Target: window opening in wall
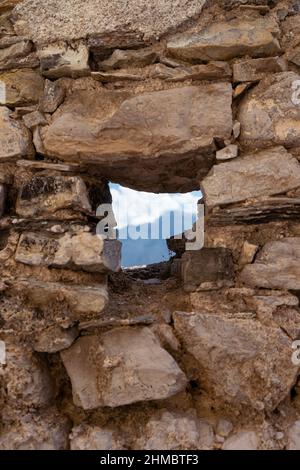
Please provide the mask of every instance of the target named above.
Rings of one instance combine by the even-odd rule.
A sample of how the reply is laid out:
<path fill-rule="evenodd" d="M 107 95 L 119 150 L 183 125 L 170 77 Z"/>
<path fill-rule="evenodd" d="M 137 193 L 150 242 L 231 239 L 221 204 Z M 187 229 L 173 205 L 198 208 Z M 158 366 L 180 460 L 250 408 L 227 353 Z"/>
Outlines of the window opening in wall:
<path fill-rule="evenodd" d="M 197 218 L 197 205 L 202 196 L 200 191 L 196 191 L 184 194 L 172 193 L 163 193 L 159 194 L 137 191 L 115 184 L 110 184 L 113 204 L 113 209 L 117 224 L 118 239 L 122 242 L 122 259 L 121 263 L 123 268 L 140 267 L 167 261 L 174 255 L 169 251 L 166 240 L 172 236 L 183 232 L 192 228 Z"/>

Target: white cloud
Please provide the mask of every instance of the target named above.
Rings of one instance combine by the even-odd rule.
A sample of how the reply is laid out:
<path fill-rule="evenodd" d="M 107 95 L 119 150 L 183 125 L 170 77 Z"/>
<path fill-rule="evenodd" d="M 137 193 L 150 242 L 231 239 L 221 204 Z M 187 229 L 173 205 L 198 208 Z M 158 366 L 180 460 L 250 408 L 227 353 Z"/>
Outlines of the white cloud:
<path fill-rule="evenodd" d="M 196 215 L 197 211 L 197 203 L 201 197 L 201 193 L 197 191 L 191 193 L 181 194 L 156 194 L 137 191 L 117 185 L 113 184 L 110 185 L 113 201 L 113 209 L 118 224 L 118 228 L 121 229 L 129 225 L 138 226 L 153 222 L 169 212 L 181 212 L 184 207 L 185 214 Z M 185 227 L 186 229 L 191 227 Z"/>

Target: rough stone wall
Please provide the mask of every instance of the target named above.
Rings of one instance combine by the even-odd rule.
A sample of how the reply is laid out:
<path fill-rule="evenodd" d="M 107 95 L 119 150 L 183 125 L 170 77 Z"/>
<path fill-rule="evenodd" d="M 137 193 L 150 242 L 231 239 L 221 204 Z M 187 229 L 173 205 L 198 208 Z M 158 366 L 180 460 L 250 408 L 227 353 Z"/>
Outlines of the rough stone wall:
<path fill-rule="evenodd" d="M 300 449 L 299 367 L 292 362 L 293 342 L 300 338 L 300 221 L 300 2 L 296 0 L 157 1 L 55 0 L 0 0 L 0 410 L 0 449 Z M 167 265 L 120 273 L 120 244 L 95 236 L 98 204 L 111 201 L 108 180 L 142 190 L 180 192 L 202 188 L 206 210 L 204 249 L 185 252 L 184 241 L 168 241 L 177 256 Z"/>

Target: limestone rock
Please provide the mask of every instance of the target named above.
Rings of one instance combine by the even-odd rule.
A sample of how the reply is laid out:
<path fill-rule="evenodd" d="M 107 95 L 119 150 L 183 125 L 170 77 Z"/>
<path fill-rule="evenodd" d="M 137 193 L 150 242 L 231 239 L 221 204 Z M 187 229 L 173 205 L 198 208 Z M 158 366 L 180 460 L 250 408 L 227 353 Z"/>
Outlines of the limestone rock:
<path fill-rule="evenodd" d="M 55 325 L 46 329 L 41 331 L 38 336 L 33 343 L 33 347 L 35 351 L 45 353 L 55 353 L 68 348 L 72 345 L 75 340 L 79 335 L 79 333 L 76 327 L 65 329 Z"/>
<path fill-rule="evenodd" d="M 4 84 L 5 88 L 5 92 L 3 97 L 0 96 L 0 104 L 12 107 L 19 106 L 26 106 L 38 103 L 39 99 L 43 92 L 43 83 L 44 81 L 40 74 L 34 70 L 25 69 L 23 70 L 16 70 L 0 74 L 0 84 Z"/>
<path fill-rule="evenodd" d="M 69 420 L 56 410 L 52 408 L 48 409 L 37 414 L 25 414 L 14 423 L 10 425 L 6 425 L 1 431 L 0 436 L 0 450 L 68 450 L 68 437 L 70 426 Z"/>
<path fill-rule="evenodd" d="M 154 63 L 158 58 L 158 54 L 150 48 L 148 49 L 128 50 L 124 50 L 116 49 L 109 58 L 99 63 L 99 68 L 104 71 L 114 69 L 119 69 L 129 67 L 143 67 Z"/>
<path fill-rule="evenodd" d="M 5 206 L 5 198 L 6 194 L 5 187 L 4 185 L 0 183 L 0 218 L 2 217 L 4 212 Z"/>
<path fill-rule="evenodd" d="M 248 285 L 266 288 L 300 290 L 300 270 L 299 266 L 300 252 L 300 238 L 296 237 L 292 237 L 276 241 L 268 242 L 258 254 L 254 264 L 245 266 L 241 274 L 241 281 Z"/>
<path fill-rule="evenodd" d="M 39 110 L 44 113 L 51 113 L 55 112 L 58 107 L 63 101 L 65 97 L 65 90 L 60 86 L 58 82 L 53 82 L 47 79 L 46 78 L 45 83 L 44 92 L 40 99 L 39 106 Z"/>
<path fill-rule="evenodd" d="M 219 314 L 201 313 L 182 313 L 178 312 L 174 314 L 175 329 L 188 352 L 192 354 L 199 363 L 199 373 L 201 377 L 201 387 L 208 393 L 224 403 L 229 403 L 233 406 L 239 408 L 246 406 L 259 410 L 272 410 L 289 394 L 297 375 L 297 368 L 291 362 L 292 340 L 278 328 L 268 327 L 255 320 L 247 319 L 228 318 Z"/>
<path fill-rule="evenodd" d="M 100 314 L 103 310 L 107 303 L 108 299 L 107 287 L 104 283 L 91 286 L 71 284 L 70 285 L 56 282 L 43 282 L 31 278 L 30 281 L 24 280 L 17 280 L 14 284 L 13 288 L 24 293 L 33 305 L 40 307 L 46 307 L 50 305 L 54 302 L 60 302 L 64 301 L 70 307 L 74 319 L 82 319 L 84 315 L 91 313 L 94 314 Z"/>
<path fill-rule="evenodd" d="M 147 328 L 132 328 L 117 328 L 99 336 L 86 336 L 79 339 L 67 350 L 61 352 L 62 359 L 72 383 L 73 399 L 75 404 L 87 410 L 103 406 L 116 407 L 141 401 L 159 400 L 168 398 L 184 389 L 186 385 L 186 378 L 172 357 L 162 348 L 153 333 Z"/>
<path fill-rule="evenodd" d="M 201 289 L 205 290 L 206 288 L 221 287 L 226 285 L 233 280 L 234 274 L 234 269 L 231 251 L 225 248 L 203 248 L 202 250 L 196 251 L 187 251 L 182 257 L 181 270 L 182 268 L 182 277 L 184 285 L 184 289 L 189 292 Z"/>
<path fill-rule="evenodd" d="M 233 78 L 235 82 L 245 82 L 258 81 L 262 79 L 267 73 L 276 73 L 283 72 L 288 70 L 287 62 L 280 57 L 272 57 L 268 58 L 264 58 L 245 60 L 238 62 L 233 65 Z"/>
<path fill-rule="evenodd" d="M 141 438 L 136 441 L 135 449 L 142 450 L 185 450 L 208 449 L 213 445 L 214 437 L 212 426 L 207 422 L 198 420 L 193 414 L 188 414 L 164 411 L 161 415 L 154 415 L 148 422 L 146 426 L 143 430 L 143 434 Z"/>
<path fill-rule="evenodd" d="M 51 44 L 38 50 L 38 56 L 40 60 L 41 73 L 45 76 L 51 78 L 70 77 L 74 78 L 89 75 L 90 71 L 88 60 L 89 60 L 89 55 L 87 47 L 83 44 L 79 44 L 75 47 L 70 47 L 65 43 L 57 43 L 55 44 Z"/>
<path fill-rule="evenodd" d="M 81 177 L 74 176 L 53 176 L 37 175 L 32 177 L 30 181 L 23 185 L 19 193 L 16 207 L 16 211 L 20 216 L 27 217 L 33 217 L 42 215 L 55 213 L 57 210 L 70 208 L 76 210 L 85 212 L 86 211 L 91 212 L 91 207 L 88 198 L 86 186 Z"/>
<path fill-rule="evenodd" d="M 245 55 L 249 55 L 253 57 L 262 57 L 272 55 L 276 55 L 280 50 L 280 45 L 277 37 L 279 33 L 277 24 L 267 18 L 263 17 L 252 21 L 245 21 L 237 19 L 229 21 L 211 24 L 205 29 L 197 33 L 181 33 L 171 38 L 167 43 L 168 52 L 173 56 L 180 59 L 193 61 L 222 60 L 228 60 Z"/>
<path fill-rule="evenodd" d="M 298 420 L 293 423 L 288 430 L 288 441 L 287 450 L 300 450 L 300 421 Z"/>
<path fill-rule="evenodd" d="M 53 116 L 52 124 L 40 130 L 46 154 L 64 160 L 75 160 L 98 165 L 103 171 L 103 176 L 116 178 L 125 185 L 134 185 L 136 189 L 156 191 L 175 191 L 189 185 L 192 190 L 196 184 L 195 177 L 198 173 L 199 179 L 206 174 L 213 164 L 214 138 L 225 139 L 231 137 L 232 125 L 232 112 L 231 108 L 232 94 L 231 86 L 224 82 L 198 87 L 193 86 L 147 93 L 134 96 L 127 92 L 119 92 L 102 89 L 97 92 L 78 92 L 71 95 Z"/>
<path fill-rule="evenodd" d="M 253 431 L 241 431 L 229 437 L 225 442 L 222 448 L 224 450 L 230 451 L 239 450 L 254 451 L 258 449 L 259 441 L 257 434 Z"/>
<path fill-rule="evenodd" d="M 211 172 L 202 182 L 201 186 L 204 196 L 206 205 L 210 207 L 241 202 L 253 198 L 263 196 L 269 196 L 284 193 L 300 186 L 300 166 L 296 158 L 291 155 L 282 147 L 274 147 L 274 148 L 261 151 L 255 154 L 250 154 L 235 160 L 214 166 Z"/>
<path fill-rule="evenodd" d="M 227 419 L 221 418 L 220 418 L 218 422 L 216 432 L 219 436 L 226 437 L 232 432 L 233 428 L 233 424 L 229 421 Z"/>
<path fill-rule="evenodd" d="M 24 40 L 23 41 L 18 39 L 17 42 L 14 42 L 6 47 L 0 48 L 0 70 L 6 70 L 29 67 L 29 68 L 33 68 L 38 67 L 39 63 L 35 53 L 32 53 L 32 44 L 30 41 Z"/>
<path fill-rule="evenodd" d="M 6 106 L 0 106 L 0 162 L 14 161 L 16 159 L 28 156 L 32 156 L 34 152 L 30 137 L 30 134 L 27 128 L 22 124 L 11 119 L 11 112 Z"/>
<path fill-rule="evenodd" d="M 283 145 L 289 148 L 300 146 L 300 107 L 297 103 L 297 92 L 294 86 L 300 80 L 300 76 L 293 72 L 283 72 L 271 76 L 262 80 L 259 85 L 246 95 L 240 107 L 238 115 L 238 119 L 241 123 L 241 142 L 246 145 L 252 148 L 272 146 L 275 144 Z"/>
<path fill-rule="evenodd" d="M 174 68 L 169 67 L 163 64 L 157 64 L 150 70 L 150 74 L 151 78 L 157 78 L 165 80 L 169 82 L 181 82 L 187 80 L 213 80 L 220 79 L 231 78 L 232 72 L 230 65 L 226 62 L 218 61 L 212 61 L 207 64 L 196 65 L 188 67 L 182 67 L 182 66 Z"/>
<path fill-rule="evenodd" d="M 239 150 L 237 145 L 231 144 L 224 148 L 218 151 L 217 150 L 216 157 L 218 161 L 223 161 L 230 160 L 237 157 L 238 155 L 238 150 Z"/>
<path fill-rule="evenodd" d="M 239 261 L 239 265 L 242 266 L 252 263 L 255 257 L 255 256 L 259 249 L 259 246 L 253 244 L 248 242 L 249 241 L 245 241 L 243 245 Z"/>
<path fill-rule="evenodd" d="M 32 38 L 34 42 L 47 43 L 59 40 L 71 40 L 89 37 L 99 39 L 102 47 L 111 47 L 112 42 L 116 48 L 125 47 L 128 37 L 133 42 L 157 38 L 171 29 L 176 28 L 187 20 L 200 14 L 205 0 L 143 0 L 120 0 L 112 5 L 111 0 L 68 0 L 67 5 L 58 0 L 25 0 L 14 10 L 15 26 L 17 34 Z"/>
<path fill-rule="evenodd" d="M 84 232 L 73 235 L 68 232 L 59 238 L 47 234 L 35 233 L 22 233 L 17 249 L 15 257 L 16 261 L 34 266 L 45 266 L 59 268 L 80 269 L 91 272 L 95 272 L 120 271 L 121 245 L 119 241 L 115 240 L 104 240 L 102 236 Z"/>
<path fill-rule="evenodd" d="M 82 424 L 74 427 L 70 435 L 70 442 L 71 450 L 103 450 L 107 451 L 116 450 L 123 450 L 125 445 L 124 443 L 124 439 L 115 432 L 109 429 L 96 426 L 91 426 L 86 424 Z"/>
<path fill-rule="evenodd" d="M 14 406 L 18 406 L 41 407 L 47 405 L 53 397 L 53 392 L 54 394 L 52 379 L 46 364 L 37 354 L 27 347 L 6 343 L 6 366 L 3 373 L 9 401 Z"/>

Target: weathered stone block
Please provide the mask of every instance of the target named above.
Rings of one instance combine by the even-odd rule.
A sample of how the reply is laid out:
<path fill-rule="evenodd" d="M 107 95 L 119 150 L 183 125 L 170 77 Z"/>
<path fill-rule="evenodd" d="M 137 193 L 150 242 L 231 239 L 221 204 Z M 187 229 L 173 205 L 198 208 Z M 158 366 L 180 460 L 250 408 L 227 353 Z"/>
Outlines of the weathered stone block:
<path fill-rule="evenodd" d="M 55 112 L 58 107 L 63 101 L 65 97 L 65 90 L 59 85 L 57 81 L 53 82 L 47 79 L 45 81 L 45 85 L 43 94 L 40 99 L 39 106 L 39 110 L 44 113 L 51 113 Z"/>
<path fill-rule="evenodd" d="M 142 450 L 153 450 L 158 449 L 165 450 L 169 450 L 208 449 L 213 445 L 214 439 L 214 434 L 212 426 L 208 423 L 199 419 L 191 413 L 172 413 L 165 410 L 160 417 L 158 412 L 150 419 L 143 430 L 143 436 L 135 443 L 135 449 Z"/>
<path fill-rule="evenodd" d="M 40 60 L 41 73 L 45 76 L 51 78 L 70 77 L 74 78 L 89 75 L 90 71 L 88 60 L 89 60 L 89 55 L 87 47 L 83 44 L 79 44 L 70 48 L 66 43 L 57 43 L 55 44 L 51 44 L 38 50 L 38 56 Z"/>
<path fill-rule="evenodd" d="M 124 184 L 133 185 L 137 188 L 154 191 L 183 188 L 188 183 L 194 190 L 195 178 L 198 171 L 199 178 L 207 174 L 214 160 L 214 138 L 224 139 L 230 138 L 232 129 L 232 90 L 230 85 L 225 82 L 198 87 L 193 86 L 147 93 L 135 96 L 127 92 L 108 91 L 104 89 L 98 92 L 79 92 L 72 94 L 54 114 L 52 124 L 40 130 L 46 154 L 64 160 L 78 160 L 82 162 L 96 164 L 103 169 L 103 176 L 116 178 Z"/>
<path fill-rule="evenodd" d="M 260 84 L 246 95 L 240 107 L 238 115 L 238 119 L 241 123 L 241 135 L 240 139 L 243 144 L 252 148 L 260 148 L 274 145 L 275 144 L 283 145 L 288 148 L 296 147 L 300 147 L 300 107 L 297 103 L 297 90 L 294 85 L 300 80 L 300 76 L 293 72 L 282 72 L 263 79 Z"/>
<path fill-rule="evenodd" d="M 62 350 L 69 348 L 73 343 L 79 335 L 79 330 L 75 327 L 64 329 L 56 325 L 53 326 L 41 331 L 36 339 L 34 340 L 33 347 L 35 351 L 43 353 L 56 353 Z"/>
<path fill-rule="evenodd" d="M 84 318 L 84 315 L 101 313 L 107 303 L 108 299 L 107 287 L 104 283 L 91 286 L 71 284 L 70 285 L 56 282 L 44 282 L 35 280 L 31 278 L 30 281 L 24 280 L 17 280 L 14 284 L 14 288 L 24 293 L 33 305 L 41 308 L 50 306 L 52 302 L 66 302 L 72 312 L 74 319 L 80 319 Z"/>
<path fill-rule="evenodd" d="M 71 450 L 103 450 L 107 451 L 112 450 L 120 450 L 124 449 L 125 443 L 123 438 L 115 431 L 111 430 L 107 428 L 102 428 L 98 426 L 91 426 L 86 424 L 82 424 L 74 427 L 70 435 L 70 440 Z"/>
<path fill-rule="evenodd" d="M 34 70 L 25 69 L 23 70 L 16 70 L 0 74 L 0 84 L 5 86 L 5 92 L 2 97 L 0 93 L 0 104 L 13 107 L 18 106 L 26 106 L 38 103 L 39 99 L 43 95 L 44 80 L 38 72 Z"/>
<path fill-rule="evenodd" d="M 25 217 L 31 217 L 52 214 L 61 209 L 71 209 L 86 212 L 90 212 L 91 208 L 87 193 L 87 189 L 85 184 L 81 177 L 74 176 L 53 176 L 37 175 L 32 177 L 30 181 L 23 185 L 19 193 L 16 208 L 18 215 Z"/>
<path fill-rule="evenodd" d="M 271 57 L 269 58 L 265 58 L 245 60 L 238 62 L 233 65 L 233 78 L 235 82 L 245 82 L 258 81 L 264 77 L 268 73 L 277 73 L 287 71 L 288 67 L 287 62 L 283 58 L 279 57 Z"/>
<path fill-rule="evenodd" d="M 267 243 L 258 254 L 256 258 L 255 263 L 245 266 L 241 274 L 241 281 L 248 285 L 266 288 L 300 290 L 300 238 L 294 237 L 292 238 L 287 238 L 277 241 Z"/>
<path fill-rule="evenodd" d="M 11 119 L 11 112 L 6 106 L 0 106 L 0 162 L 14 161 L 19 158 L 33 155 L 34 151 L 28 129 L 21 123 Z"/>
<path fill-rule="evenodd" d="M 197 33 L 183 33 L 171 38 L 167 43 L 167 48 L 170 54 L 176 58 L 193 61 L 200 60 L 228 60 L 245 55 L 249 55 L 253 57 L 262 57 L 270 55 L 276 55 L 280 50 L 280 45 L 276 35 L 279 35 L 278 25 L 267 18 L 257 18 L 255 21 L 245 21 L 237 19 L 230 21 L 211 24 L 205 29 Z"/>
<path fill-rule="evenodd" d="M 68 233 L 58 238 L 47 234 L 35 233 L 28 233 L 22 234 L 17 248 L 15 257 L 16 261 L 34 266 L 45 266 L 59 268 L 81 269 L 91 272 L 96 272 L 119 271 L 120 267 L 121 249 L 121 243 L 116 240 L 104 240 L 101 236 L 83 232 L 75 235 Z"/>
<path fill-rule="evenodd" d="M 33 47 L 31 42 L 26 40 L 21 40 L 16 37 L 16 41 L 10 40 L 11 44 L 7 44 L 7 47 L 0 48 L 0 70 L 6 70 L 22 68 L 34 68 L 38 66 L 39 62 L 34 52 L 32 52 Z"/>
<path fill-rule="evenodd" d="M 247 319 L 230 319 L 217 314 L 201 313 L 179 313 L 174 313 L 175 328 L 185 347 L 195 358 L 199 363 L 199 374 L 201 378 L 201 386 L 211 395 L 215 396 L 223 403 L 228 403 L 232 406 L 239 407 L 248 406 L 258 410 L 272 410 L 289 394 L 297 376 L 298 367 L 294 366 L 291 359 L 292 344 L 291 339 L 278 328 L 268 327 L 255 320 Z"/>
<path fill-rule="evenodd" d="M 284 193 L 300 186 L 300 166 L 298 161 L 282 147 L 276 147 L 268 150 L 264 150 L 252 155 L 250 154 L 238 159 L 218 165 L 214 166 L 210 174 L 201 182 L 201 188 L 204 195 L 205 202 L 208 207 L 212 207 L 240 202 L 253 198 Z"/>
<path fill-rule="evenodd" d="M 149 49 L 129 50 L 124 50 L 116 49 L 109 58 L 99 63 L 99 69 L 104 70 L 119 69 L 129 67 L 143 67 L 154 63 L 158 58 L 158 54 L 150 48 Z"/>
<path fill-rule="evenodd" d="M 199 289 L 208 289 L 219 288 L 229 284 L 233 280 L 234 274 L 233 257 L 232 259 L 231 251 L 225 248 L 203 248 L 202 250 L 186 252 L 182 257 L 181 270 L 182 268 L 182 277 L 185 290 L 190 292 Z"/>
<path fill-rule="evenodd" d="M 183 390 L 186 385 L 186 377 L 174 360 L 160 345 L 154 334 L 147 328 L 118 328 L 98 336 L 85 336 L 76 341 L 72 347 L 62 352 L 61 357 L 72 382 L 73 398 L 75 404 L 86 409 L 91 409 L 103 406 L 115 407 L 137 402 L 144 401 L 165 399 Z"/>

